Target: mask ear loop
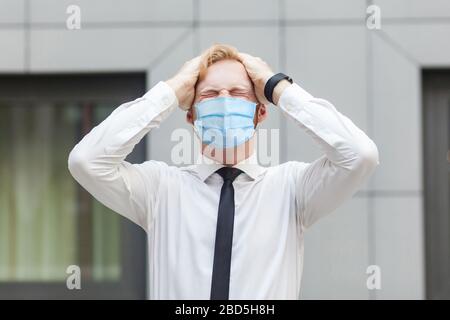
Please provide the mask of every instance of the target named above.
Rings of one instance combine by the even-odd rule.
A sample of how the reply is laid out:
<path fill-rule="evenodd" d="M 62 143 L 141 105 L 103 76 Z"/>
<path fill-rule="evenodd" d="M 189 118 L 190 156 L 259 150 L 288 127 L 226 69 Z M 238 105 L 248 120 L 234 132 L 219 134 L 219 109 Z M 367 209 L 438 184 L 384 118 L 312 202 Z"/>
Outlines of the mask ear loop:
<path fill-rule="evenodd" d="M 197 127 L 196 122 L 199 121 L 198 116 L 198 109 L 195 104 L 194 106 L 193 104 L 193 112 L 195 115 L 195 119 L 192 124 L 194 133 L 201 142 L 201 132 L 198 131 Z"/>

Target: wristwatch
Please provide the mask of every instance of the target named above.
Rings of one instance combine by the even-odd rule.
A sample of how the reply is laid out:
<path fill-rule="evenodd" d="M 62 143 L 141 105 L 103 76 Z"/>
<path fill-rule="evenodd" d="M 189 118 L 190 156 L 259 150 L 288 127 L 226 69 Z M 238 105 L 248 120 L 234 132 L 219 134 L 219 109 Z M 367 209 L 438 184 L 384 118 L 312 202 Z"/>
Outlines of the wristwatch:
<path fill-rule="evenodd" d="M 267 80 L 267 81 L 264 88 L 264 94 L 267 100 L 273 104 L 274 104 L 273 99 L 272 101 L 273 96 L 273 92 L 276 85 L 282 80 L 288 80 L 292 85 L 293 81 L 292 78 L 283 73 L 277 73 Z"/>

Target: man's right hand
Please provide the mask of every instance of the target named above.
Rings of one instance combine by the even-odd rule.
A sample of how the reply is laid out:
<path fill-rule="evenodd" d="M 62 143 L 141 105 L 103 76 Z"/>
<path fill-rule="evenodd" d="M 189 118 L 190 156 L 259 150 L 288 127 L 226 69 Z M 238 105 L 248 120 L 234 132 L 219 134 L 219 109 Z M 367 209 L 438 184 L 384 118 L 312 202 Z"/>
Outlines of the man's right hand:
<path fill-rule="evenodd" d="M 195 85 L 199 76 L 200 56 L 198 56 L 184 63 L 182 67 L 175 76 L 174 76 L 165 82 L 174 90 L 179 102 L 179 107 L 184 110 L 188 110 L 191 106 L 194 100 L 195 94 Z"/>

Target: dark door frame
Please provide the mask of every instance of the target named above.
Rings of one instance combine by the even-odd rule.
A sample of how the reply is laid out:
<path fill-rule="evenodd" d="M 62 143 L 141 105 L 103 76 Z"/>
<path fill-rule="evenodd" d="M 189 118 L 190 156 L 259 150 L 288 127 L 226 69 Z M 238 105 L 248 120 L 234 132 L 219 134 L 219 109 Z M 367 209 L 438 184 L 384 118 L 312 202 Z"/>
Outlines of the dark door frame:
<path fill-rule="evenodd" d="M 113 110 L 121 103 L 133 100 L 145 93 L 146 89 L 146 73 L 66 74 L 0 75 L 0 100 L 18 102 L 29 102 L 36 101 L 90 103 L 95 102 L 110 102 L 116 104 L 111 106 Z M 0 282 L 0 300 L 5 299 L 145 299 L 147 278 L 146 269 L 146 238 L 145 233 L 141 228 L 122 217 L 120 227 L 121 244 L 120 249 L 121 277 L 118 282 L 99 282 L 87 281 L 82 278 L 81 290 L 68 290 L 65 282 Z M 144 161 L 146 152 L 145 139 L 143 139 L 135 148 L 132 154 L 126 160 L 135 163 Z"/>
<path fill-rule="evenodd" d="M 423 134 L 424 150 L 423 155 L 424 171 L 424 194 L 426 266 L 426 298 L 431 299 L 450 299 L 450 176 L 450 161 L 448 153 L 450 149 L 450 70 L 427 69 L 422 71 L 423 97 Z"/>

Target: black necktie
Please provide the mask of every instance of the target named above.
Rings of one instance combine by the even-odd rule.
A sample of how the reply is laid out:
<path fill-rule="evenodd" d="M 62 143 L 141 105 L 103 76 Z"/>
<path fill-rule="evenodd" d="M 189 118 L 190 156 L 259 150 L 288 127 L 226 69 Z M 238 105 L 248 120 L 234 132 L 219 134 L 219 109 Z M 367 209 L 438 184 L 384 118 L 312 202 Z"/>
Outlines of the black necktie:
<path fill-rule="evenodd" d="M 218 213 L 216 232 L 215 247 L 212 277 L 211 292 L 211 300 L 228 300 L 229 296 L 229 288 L 230 272 L 232 249 L 233 232 L 235 208 L 233 181 L 243 172 L 237 168 L 227 167 L 223 167 L 216 171 L 223 178 L 224 182 L 221 190 Z"/>

